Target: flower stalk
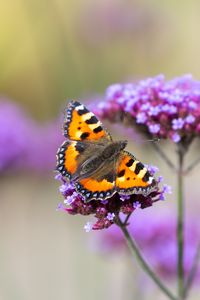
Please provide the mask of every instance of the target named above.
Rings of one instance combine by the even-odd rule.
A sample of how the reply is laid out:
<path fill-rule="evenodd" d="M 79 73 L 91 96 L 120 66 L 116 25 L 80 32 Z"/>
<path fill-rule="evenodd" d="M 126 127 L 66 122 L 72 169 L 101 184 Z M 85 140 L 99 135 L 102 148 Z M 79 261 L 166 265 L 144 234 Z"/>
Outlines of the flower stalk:
<path fill-rule="evenodd" d="M 178 150 L 178 162 L 177 183 L 178 187 L 177 204 L 177 243 L 178 255 L 177 266 L 178 286 L 178 295 L 180 300 L 184 299 L 184 204 L 183 183 L 183 172 L 184 156 L 184 152 L 183 152 L 181 147 L 179 147 Z"/>
<path fill-rule="evenodd" d="M 160 146 L 159 147 L 158 143 L 152 143 L 152 144 L 154 148 L 158 154 L 168 166 L 171 170 L 177 172 L 176 168 L 172 161 L 169 158 L 164 152 Z"/>
<path fill-rule="evenodd" d="M 126 240 L 128 246 L 132 254 L 136 256 L 140 264 L 143 269 L 151 278 L 156 284 L 163 292 L 169 299 L 173 300 L 177 300 L 177 299 L 171 292 L 162 282 L 159 278 L 153 271 L 144 259 L 141 254 L 140 251 L 137 246 L 133 239 L 130 235 L 125 224 L 123 223 L 118 214 L 118 216 L 115 217 L 116 221 L 116 224 L 119 226 L 123 233 Z"/>

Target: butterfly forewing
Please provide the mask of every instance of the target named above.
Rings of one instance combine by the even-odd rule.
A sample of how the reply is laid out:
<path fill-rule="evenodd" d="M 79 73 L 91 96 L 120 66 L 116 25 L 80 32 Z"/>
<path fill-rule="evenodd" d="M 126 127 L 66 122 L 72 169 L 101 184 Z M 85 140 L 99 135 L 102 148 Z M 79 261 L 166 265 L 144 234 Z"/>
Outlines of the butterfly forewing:
<path fill-rule="evenodd" d="M 74 140 L 86 141 L 84 140 L 93 141 L 97 141 L 101 139 L 104 139 L 111 140 L 111 136 L 110 135 L 105 129 L 102 124 L 94 114 L 90 111 L 82 104 L 76 101 L 73 101 L 68 104 L 66 116 L 64 124 L 64 136 L 69 139 Z"/>

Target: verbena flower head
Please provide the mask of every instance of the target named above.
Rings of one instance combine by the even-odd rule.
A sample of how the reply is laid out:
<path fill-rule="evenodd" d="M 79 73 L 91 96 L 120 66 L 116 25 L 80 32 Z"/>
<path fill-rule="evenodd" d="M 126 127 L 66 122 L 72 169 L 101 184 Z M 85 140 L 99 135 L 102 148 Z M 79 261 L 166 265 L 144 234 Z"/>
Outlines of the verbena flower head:
<path fill-rule="evenodd" d="M 63 203 L 59 203 L 58 209 L 73 215 L 79 214 L 84 215 L 91 215 L 95 217 L 95 223 L 87 222 L 84 228 L 88 233 L 91 229 L 96 230 L 107 228 L 115 223 L 115 216 L 121 213 L 127 215 L 132 213 L 139 208 L 143 209 L 147 207 L 152 206 L 155 202 L 160 200 L 164 200 L 165 194 L 169 192 L 166 187 L 159 189 L 158 186 L 147 196 L 140 194 L 133 194 L 129 196 L 122 195 L 115 193 L 112 197 L 102 201 L 98 200 L 92 200 L 89 202 L 85 202 L 82 196 L 78 193 L 77 193 L 73 183 L 69 183 L 61 174 L 57 174 L 55 178 L 59 180 L 61 183 L 59 190 L 64 198 Z M 160 182 L 158 179 L 158 183 Z"/>
<path fill-rule="evenodd" d="M 96 114 L 105 119 L 108 119 L 112 122 L 117 122 L 122 121 L 131 126 L 135 126 L 143 132 L 149 134 L 154 137 L 169 139 L 176 143 L 190 141 L 196 136 L 200 136 L 200 82 L 193 79 L 191 75 L 187 75 L 175 78 L 167 82 L 162 74 L 155 77 L 145 79 L 137 82 L 125 84 L 114 84 L 107 88 L 105 100 L 98 105 L 94 110 Z"/>
<path fill-rule="evenodd" d="M 176 217 L 170 212 L 161 212 L 152 215 L 152 211 L 142 214 L 138 212 L 133 215 L 130 221 L 130 224 L 128 228 L 130 233 L 136 241 L 140 248 L 144 254 L 145 258 L 153 267 L 158 274 L 170 280 L 175 279 L 177 272 L 177 252 L 176 229 Z M 91 243 L 95 251 L 101 251 L 99 252 L 113 255 L 115 252 L 118 256 L 119 252 L 127 251 L 127 246 L 122 231 L 116 226 L 112 226 L 110 229 L 91 237 Z M 192 218 L 186 222 L 185 231 L 185 245 L 184 270 L 186 275 L 189 274 L 196 251 L 199 240 L 199 220 Z M 200 268 L 197 274 L 197 278 L 200 279 Z"/>

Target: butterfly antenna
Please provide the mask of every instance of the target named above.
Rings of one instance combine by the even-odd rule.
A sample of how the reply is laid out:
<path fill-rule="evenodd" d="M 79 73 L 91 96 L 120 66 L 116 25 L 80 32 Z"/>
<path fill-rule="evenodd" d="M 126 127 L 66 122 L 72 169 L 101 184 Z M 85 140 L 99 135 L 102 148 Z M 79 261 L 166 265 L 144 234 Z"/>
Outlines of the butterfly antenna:
<path fill-rule="evenodd" d="M 141 140 L 139 141 L 144 143 L 147 142 L 160 142 L 161 139 L 157 138 L 152 138 L 154 139 Z"/>

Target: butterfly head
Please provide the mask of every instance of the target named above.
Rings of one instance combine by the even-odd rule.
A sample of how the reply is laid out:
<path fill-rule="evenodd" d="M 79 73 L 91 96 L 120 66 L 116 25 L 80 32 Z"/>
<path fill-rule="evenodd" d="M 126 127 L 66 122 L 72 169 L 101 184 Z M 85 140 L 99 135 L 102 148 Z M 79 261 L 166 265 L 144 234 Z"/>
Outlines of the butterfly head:
<path fill-rule="evenodd" d="M 121 151 L 122 150 L 127 146 L 128 141 L 126 140 L 121 141 L 117 142 L 119 143 L 119 147 Z"/>

